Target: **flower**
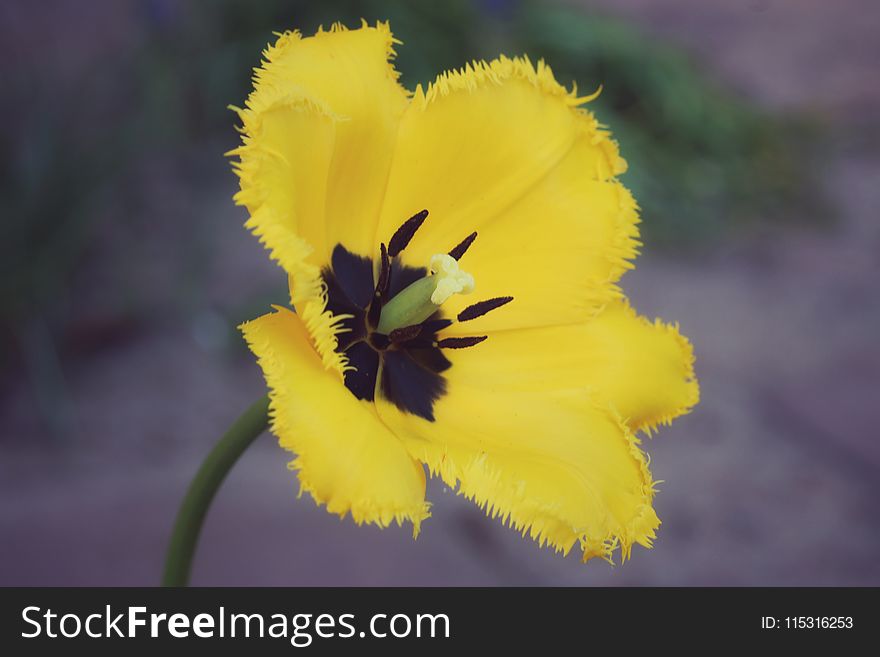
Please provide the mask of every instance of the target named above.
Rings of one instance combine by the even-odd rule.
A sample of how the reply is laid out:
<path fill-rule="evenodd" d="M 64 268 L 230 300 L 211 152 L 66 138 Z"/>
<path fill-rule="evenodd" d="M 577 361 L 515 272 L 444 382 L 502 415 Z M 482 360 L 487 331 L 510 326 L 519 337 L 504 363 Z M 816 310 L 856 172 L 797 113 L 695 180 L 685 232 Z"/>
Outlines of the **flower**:
<path fill-rule="evenodd" d="M 430 510 L 425 498 L 425 469 L 496 517 L 565 554 L 577 543 L 585 556 L 610 558 L 617 547 L 625 560 L 635 542 L 649 548 L 660 521 L 652 508 L 654 484 L 636 432 L 647 432 L 689 410 L 699 399 L 691 348 L 675 327 L 639 318 L 615 284 L 638 252 L 638 205 L 616 177 L 627 168 L 615 143 L 582 104 L 592 99 L 562 88 L 544 63 L 504 57 L 444 73 L 425 89 L 404 90 L 392 65 L 395 40 L 386 23 L 356 29 L 337 26 L 304 39 L 297 31 L 283 34 L 266 50 L 245 108 L 238 110 L 244 142 L 233 153 L 241 188 L 235 198 L 251 214 L 247 224 L 289 276 L 292 310 L 283 307 L 241 326 L 270 387 L 271 426 L 281 445 L 292 452 L 301 487 L 332 513 L 381 526 L 410 521 L 415 536 Z"/>

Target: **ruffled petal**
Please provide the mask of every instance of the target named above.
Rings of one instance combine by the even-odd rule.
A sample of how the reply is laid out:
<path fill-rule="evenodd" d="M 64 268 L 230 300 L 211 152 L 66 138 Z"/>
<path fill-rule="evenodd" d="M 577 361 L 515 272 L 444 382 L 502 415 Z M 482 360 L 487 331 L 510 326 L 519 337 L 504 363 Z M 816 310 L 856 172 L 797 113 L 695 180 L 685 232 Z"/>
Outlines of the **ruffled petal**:
<path fill-rule="evenodd" d="M 626 421 L 631 429 L 651 432 L 659 424 L 668 424 L 672 419 L 688 412 L 699 401 L 699 386 L 694 374 L 692 346 L 675 325 L 665 324 L 659 320 L 652 322 L 640 316 L 625 301 L 610 304 L 595 318 L 581 324 L 495 332 L 487 341 L 471 349 L 447 350 L 446 355 L 453 365 L 446 374 L 451 386 L 462 385 L 517 391 L 539 391 L 587 388 L 598 398 L 611 404 Z"/>
<path fill-rule="evenodd" d="M 338 24 L 328 31 L 321 30 L 312 37 L 302 38 L 295 32 L 285 33 L 266 53 L 266 64 L 258 71 L 254 95 L 277 88 L 299 90 L 329 109 L 336 118 L 333 154 L 329 167 L 324 216 L 308 218 L 324 224 L 326 257 L 337 243 L 341 243 L 352 252 L 371 256 L 379 207 L 383 197 L 400 117 L 408 103 L 408 94 L 397 82 L 398 74 L 390 63 L 394 56 L 395 40 L 386 22 L 369 28 L 365 22 L 360 29 L 349 30 Z M 302 148 L 296 150 L 296 156 L 313 163 L 311 152 Z"/>
<path fill-rule="evenodd" d="M 274 258 L 290 273 L 298 272 L 305 261 L 318 268 L 325 263 L 323 257 L 318 257 L 325 247 L 325 229 L 323 223 L 328 184 L 328 172 L 333 153 L 337 120 L 327 106 L 297 90 L 272 86 L 253 93 L 245 109 L 238 112 L 242 122 L 243 144 L 229 154 L 240 157 L 233 167 L 239 176 L 241 189 L 235 196 L 236 203 L 246 207 L 250 216 L 246 224 L 261 240 Z M 298 247 L 290 243 L 291 238 L 303 245 Z"/>
<path fill-rule="evenodd" d="M 403 219 L 424 208 L 431 213 L 403 254 L 405 264 L 424 267 L 433 253 L 448 251 L 474 230 L 480 235 L 464 257 L 464 266 L 476 279 L 476 292 L 470 297 L 454 297 L 444 309 L 453 315 L 479 297 L 513 296 L 515 300 L 503 310 L 478 319 L 472 325 L 475 331 L 580 322 L 619 293 L 614 283 L 627 268 L 637 249 L 637 206 L 629 193 L 613 177 L 626 169 L 614 143 L 591 114 L 577 107 L 587 100 L 561 87 L 543 63 L 534 68 L 528 60 L 500 58 L 488 64 L 478 63 L 459 72 L 444 73 L 424 94 L 419 88 L 402 120 L 376 240 L 387 240 Z"/>
<path fill-rule="evenodd" d="M 392 404 L 379 398 L 376 403 L 382 421 L 403 440 L 411 454 L 457 491 L 503 521 L 538 541 L 566 554 L 576 542 L 582 546 L 584 561 L 597 555 L 610 560 L 615 549 L 620 547 L 622 559 L 628 558 L 633 543 L 650 547 L 659 521 L 652 507 L 653 485 L 645 456 L 627 426 L 608 408 L 591 399 L 585 390 L 515 391 L 452 385 L 434 407 L 435 422 L 402 412 Z"/>
<path fill-rule="evenodd" d="M 282 446 L 297 455 L 290 467 L 297 470 L 302 491 L 310 493 L 317 503 L 325 505 L 329 511 L 342 517 L 349 512 L 357 523 L 374 523 L 380 526 L 407 520 L 413 523 L 414 536 L 418 533 L 421 521 L 429 516 L 428 505 L 425 501 L 425 476 L 423 467 L 410 456 L 400 440 L 381 423 L 372 404 L 358 400 L 329 372 L 325 370 L 310 341 L 310 337 L 303 323 L 294 312 L 277 307 L 275 312 L 246 323 L 241 328 L 264 373 L 270 392 L 271 428 Z"/>
<path fill-rule="evenodd" d="M 350 31 L 338 26 L 305 39 L 295 32 L 285 33 L 264 52 L 265 62 L 255 73 L 255 87 L 240 115 L 244 143 L 230 154 L 240 159 L 233 165 L 240 177 L 241 190 L 235 197 L 251 214 L 247 224 L 291 276 L 291 299 L 313 335 L 325 366 L 341 374 L 348 362 L 336 352 L 339 321 L 326 311 L 326 289 L 320 275 L 338 242 L 353 252 L 370 255 L 379 206 L 384 190 L 399 118 L 408 101 L 390 62 L 394 40 L 386 23 Z"/>

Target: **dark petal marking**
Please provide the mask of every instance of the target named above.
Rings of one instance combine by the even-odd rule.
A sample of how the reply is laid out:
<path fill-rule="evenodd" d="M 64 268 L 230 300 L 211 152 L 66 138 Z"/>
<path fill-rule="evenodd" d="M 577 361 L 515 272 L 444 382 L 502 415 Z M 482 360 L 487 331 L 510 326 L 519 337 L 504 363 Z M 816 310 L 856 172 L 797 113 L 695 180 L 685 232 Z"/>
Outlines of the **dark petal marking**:
<path fill-rule="evenodd" d="M 431 347 L 427 348 L 410 348 L 409 343 L 404 351 L 407 355 L 423 367 L 438 374 L 450 368 L 452 364 L 443 354 L 440 349 Z"/>
<path fill-rule="evenodd" d="M 350 319 L 343 320 L 341 324 L 346 330 L 342 331 L 337 334 L 337 350 L 343 352 L 347 350 L 354 344 L 363 341 L 366 337 L 366 331 L 363 319 L 363 312 L 360 310 L 360 315 Z"/>
<path fill-rule="evenodd" d="M 422 210 L 405 221 L 397 230 L 391 238 L 388 245 L 388 253 L 391 258 L 395 257 L 406 248 L 414 235 L 428 216 L 428 210 Z"/>
<path fill-rule="evenodd" d="M 467 307 L 458 314 L 457 319 L 462 322 L 472 320 L 484 315 L 489 312 L 506 304 L 513 300 L 513 296 L 506 296 L 486 300 L 471 305 Z"/>
<path fill-rule="evenodd" d="M 370 306 L 367 312 L 367 321 L 371 328 L 375 329 L 378 325 L 381 316 L 382 300 L 377 296 L 370 305 Z"/>
<path fill-rule="evenodd" d="M 449 252 L 449 255 L 458 261 L 462 257 L 477 237 L 477 232 L 475 231 L 468 236 L 460 243 Z"/>
<path fill-rule="evenodd" d="M 419 324 L 398 328 L 391 331 L 388 337 L 389 337 L 392 343 L 399 343 L 407 341 L 417 337 L 421 332 L 423 327 Z"/>
<path fill-rule="evenodd" d="M 361 309 L 365 309 L 372 299 L 374 291 L 373 280 L 373 265 L 371 259 L 356 255 L 348 251 L 341 245 L 337 244 L 333 251 L 331 258 L 331 268 L 343 292 L 349 301 Z"/>
<path fill-rule="evenodd" d="M 351 346 L 346 352 L 350 365 L 357 369 L 344 372 L 344 385 L 359 399 L 371 401 L 374 399 L 376 381 L 379 363 L 379 354 L 365 342 L 360 342 Z"/>
<path fill-rule="evenodd" d="M 437 342 L 437 346 L 440 348 L 450 348 L 454 349 L 470 347 L 480 343 L 487 339 L 488 336 L 476 336 L 472 337 L 452 337 L 443 339 Z"/>
<path fill-rule="evenodd" d="M 371 346 L 375 349 L 379 350 L 383 350 L 387 348 L 391 343 L 389 337 L 383 334 L 379 333 L 372 333 L 369 338 L 369 342 Z"/>
<path fill-rule="evenodd" d="M 344 352 L 352 369 L 344 373 L 344 384 L 356 398 L 373 402 L 376 394 L 378 373 L 382 367 L 382 381 L 379 392 L 403 411 L 434 421 L 433 405 L 446 391 L 446 381 L 440 373 L 450 368 L 452 364 L 437 347 L 437 332 L 452 324 L 451 320 L 443 318 L 439 310 L 420 325 L 400 328 L 393 336 L 402 341 L 394 344 L 389 336 L 369 331 L 366 324 L 376 327 L 383 303 L 417 280 L 427 275 L 427 270 L 392 263 L 384 246 L 379 254 L 382 258 L 377 285 L 372 285 L 373 272 L 371 260 L 356 255 L 337 244 L 331 257 L 331 265 L 321 270 L 328 292 L 327 308 L 335 315 L 354 315 L 340 322 L 345 331 L 339 334 L 338 351 Z"/>
<path fill-rule="evenodd" d="M 424 334 L 410 340 L 404 345 L 406 349 L 437 349 L 436 344 L 436 336 Z"/>
<path fill-rule="evenodd" d="M 332 311 L 335 315 L 344 314 L 363 314 L 363 310 L 350 301 L 343 289 L 334 273 L 329 269 L 325 268 L 322 272 L 322 277 L 327 287 L 328 304 L 327 309 Z"/>
<path fill-rule="evenodd" d="M 336 315 L 353 315 L 354 317 L 342 320 L 341 324 L 345 331 L 338 334 L 338 350 L 343 351 L 353 343 L 366 338 L 366 328 L 364 322 L 364 311 L 352 303 L 342 289 L 334 273 L 328 269 L 322 270 L 322 276 L 327 287 L 327 310 Z"/>
<path fill-rule="evenodd" d="M 381 390 L 384 397 L 402 411 L 417 415 L 430 421 L 434 421 L 433 404 L 445 392 L 446 384 L 443 377 L 421 366 L 404 352 L 396 351 L 387 351 L 383 358 L 384 364 L 381 380 Z"/>
<path fill-rule="evenodd" d="M 427 269 L 404 266 L 396 265 L 392 265 L 392 274 L 388 293 L 386 298 L 390 299 L 411 284 L 427 275 Z"/>

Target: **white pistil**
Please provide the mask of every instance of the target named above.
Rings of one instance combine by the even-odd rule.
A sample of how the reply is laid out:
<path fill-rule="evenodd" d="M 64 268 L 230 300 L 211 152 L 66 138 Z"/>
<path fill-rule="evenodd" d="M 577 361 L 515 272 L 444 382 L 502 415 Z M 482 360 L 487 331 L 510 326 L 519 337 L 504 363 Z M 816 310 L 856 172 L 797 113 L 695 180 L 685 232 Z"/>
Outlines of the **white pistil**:
<path fill-rule="evenodd" d="M 430 273 L 436 277 L 436 286 L 431 296 L 432 303 L 439 306 L 454 294 L 469 294 L 474 290 L 475 284 L 473 276 L 461 269 L 457 260 L 448 254 L 435 254 L 430 261 Z"/>

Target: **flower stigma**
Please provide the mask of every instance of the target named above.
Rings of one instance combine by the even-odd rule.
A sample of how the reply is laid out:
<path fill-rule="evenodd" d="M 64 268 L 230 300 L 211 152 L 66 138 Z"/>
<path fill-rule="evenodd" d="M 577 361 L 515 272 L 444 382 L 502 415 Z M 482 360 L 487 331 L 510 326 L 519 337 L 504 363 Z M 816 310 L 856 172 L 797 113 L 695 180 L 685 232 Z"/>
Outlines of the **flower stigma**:
<path fill-rule="evenodd" d="M 455 294 L 469 294 L 475 289 L 475 283 L 472 275 L 462 270 L 457 260 L 449 254 L 435 254 L 430 259 L 429 274 L 406 287 L 386 303 L 382 308 L 377 329 L 380 333 L 389 334 L 394 330 L 419 324 L 427 319 L 437 311 L 442 304 Z"/>

